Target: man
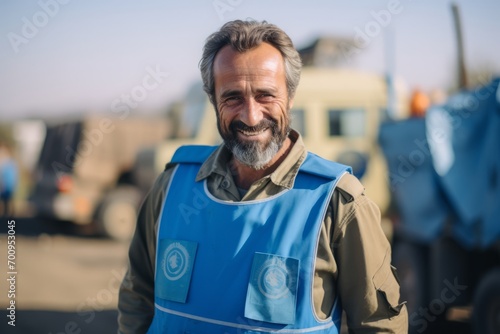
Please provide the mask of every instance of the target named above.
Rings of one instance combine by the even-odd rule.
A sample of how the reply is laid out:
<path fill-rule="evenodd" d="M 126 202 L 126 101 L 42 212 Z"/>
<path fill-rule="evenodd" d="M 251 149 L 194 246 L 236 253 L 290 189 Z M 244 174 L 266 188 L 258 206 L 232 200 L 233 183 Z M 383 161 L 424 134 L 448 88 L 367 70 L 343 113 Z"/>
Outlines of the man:
<path fill-rule="evenodd" d="M 379 209 L 363 194 L 364 189 L 347 167 L 324 160 L 306 151 L 300 135 L 290 128 L 290 110 L 300 77 L 301 60 L 288 36 L 274 25 L 252 21 L 234 21 L 228 23 L 207 39 L 200 65 L 205 90 L 216 110 L 218 129 L 225 143 L 218 148 L 184 147 L 178 150 L 157 181 L 140 211 L 137 228 L 129 251 L 130 267 L 120 290 L 119 309 L 119 333 L 267 333 L 279 331 L 286 333 L 339 333 L 342 309 L 345 313 L 350 333 L 407 333 L 407 309 L 399 300 L 399 286 L 390 265 L 390 246 L 381 229 Z"/>

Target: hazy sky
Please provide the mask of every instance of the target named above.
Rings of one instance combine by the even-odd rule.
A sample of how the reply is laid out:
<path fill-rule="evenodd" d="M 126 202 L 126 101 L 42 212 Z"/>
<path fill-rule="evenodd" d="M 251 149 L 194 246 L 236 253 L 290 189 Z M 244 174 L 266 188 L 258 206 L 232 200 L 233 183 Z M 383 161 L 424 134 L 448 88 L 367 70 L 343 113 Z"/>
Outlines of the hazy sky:
<path fill-rule="evenodd" d="M 411 87 L 419 87 L 427 90 L 450 85 L 455 75 L 455 38 L 449 0 L 325 1 L 199 0 L 195 1 L 67 0 L 1 0 L 0 6 L 0 120 L 29 116 L 43 117 L 66 114 L 84 110 L 108 110 L 129 104 L 136 111 L 146 108 L 159 108 L 182 96 L 190 84 L 199 79 L 198 63 L 204 39 L 228 20 L 251 18 L 277 24 L 289 34 L 297 47 L 305 46 L 320 35 L 354 37 L 365 44 L 358 56 L 351 61 L 352 66 L 381 74 L 385 70 L 384 37 L 389 30 L 394 34 L 395 48 L 395 72 Z M 456 1 L 460 6 L 465 41 L 467 65 L 471 68 L 485 63 L 500 73 L 500 0 L 469 1 Z"/>

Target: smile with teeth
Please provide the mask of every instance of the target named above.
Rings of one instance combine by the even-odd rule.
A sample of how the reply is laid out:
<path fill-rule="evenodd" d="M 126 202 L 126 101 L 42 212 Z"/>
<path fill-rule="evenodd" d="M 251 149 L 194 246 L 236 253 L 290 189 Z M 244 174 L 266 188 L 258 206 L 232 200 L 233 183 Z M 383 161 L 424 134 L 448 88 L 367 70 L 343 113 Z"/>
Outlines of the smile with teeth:
<path fill-rule="evenodd" d="M 240 129 L 236 130 L 240 133 L 245 136 L 250 137 L 257 136 L 263 133 L 264 132 L 269 128 L 265 127 L 257 131 L 251 131 Z"/>

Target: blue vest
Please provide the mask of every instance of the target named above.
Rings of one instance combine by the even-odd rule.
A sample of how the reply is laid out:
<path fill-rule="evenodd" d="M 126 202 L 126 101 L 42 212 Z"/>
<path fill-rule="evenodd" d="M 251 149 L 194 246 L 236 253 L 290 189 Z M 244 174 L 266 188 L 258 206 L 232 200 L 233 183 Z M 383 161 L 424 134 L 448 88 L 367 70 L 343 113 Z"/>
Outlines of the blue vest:
<path fill-rule="evenodd" d="M 312 295 L 315 263 L 320 229 L 337 181 L 345 172 L 350 172 L 350 168 L 323 159 L 309 152 L 300 169 L 292 189 L 262 200 L 239 202 L 231 202 L 218 199 L 209 193 L 205 181 L 194 182 L 201 165 L 215 148 L 202 146 L 180 147 L 171 162 L 178 163 L 169 183 L 158 226 L 155 283 L 155 314 L 148 333 L 201 333 L 205 334 L 254 333 L 339 333 L 342 308 L 336 299 L 330 318 L 322 320 L 315 315 Z"/>

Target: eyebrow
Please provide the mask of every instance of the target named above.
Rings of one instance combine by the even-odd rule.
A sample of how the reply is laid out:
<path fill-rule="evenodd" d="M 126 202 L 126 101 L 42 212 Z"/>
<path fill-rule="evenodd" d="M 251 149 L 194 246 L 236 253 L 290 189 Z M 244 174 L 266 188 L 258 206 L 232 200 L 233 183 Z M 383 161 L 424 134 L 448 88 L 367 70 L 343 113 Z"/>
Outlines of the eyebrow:
<path fill-rule="evenodd" d="M 242 95 L 242 94 L 241 90 L 238 90 L 234 89 L 232 90 L 228 90 L 222 93 L 220 97 L 223 99 L 229 97 L 237 96 Z"/>
<path fill-rule="evenodd" d="M 271 88 L 272 87 L 268 88 L 261 88 L 256 90 L 256 93 L 260 94 L 265 93 L 271 94 L 274 95 L 276 94 L 277 90 L 276 88 Z"/>
<path fill-rule="evenodd" d="M 221 94 L 220 98 L 224 99 L 225 98 L 242 95 L 242 91 L 237 89 L 233 89 L 225 91 Z M 256 93 L 259 94 L 266 93 L 274 95 L 276 94 L 277 89 L 273 88 L 269 87 L 271 88 L 260 88 L 256 90 Z"/>

